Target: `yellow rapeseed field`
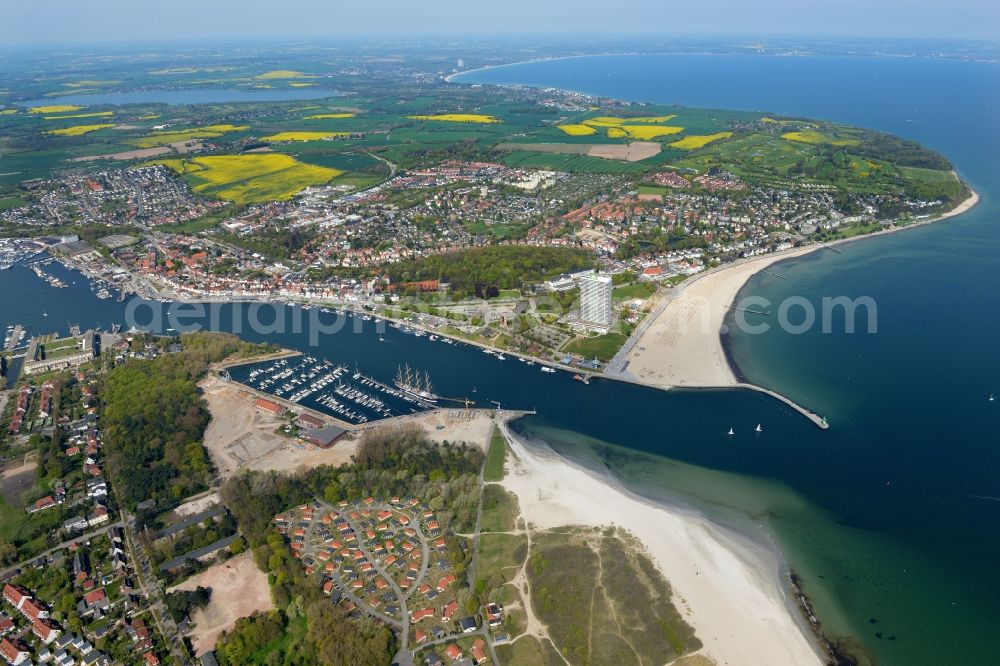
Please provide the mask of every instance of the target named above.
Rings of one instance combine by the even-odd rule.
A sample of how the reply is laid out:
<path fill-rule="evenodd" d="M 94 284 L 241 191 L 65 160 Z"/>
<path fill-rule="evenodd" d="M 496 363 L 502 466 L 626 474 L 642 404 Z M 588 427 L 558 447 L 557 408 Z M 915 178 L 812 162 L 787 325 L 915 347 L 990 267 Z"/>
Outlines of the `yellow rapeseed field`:
<path fill-rule="evenodd" d="M 676 114 L 664 116 L 625 118 L 606 116 L 598 116 L 583 121 L 584 124 L 599 127 L 614 127 L 637 123 L 650 124 L 664 123 L 676 117 Z"/>
<path fill-rule="evenodd" d="M 814 130 L 804 130 L 802 131 L 790 132 L 782 135 L 783 139 L 810 144 L 827 144 L 835 146 L 851 146 L 858 145 L 861 141 L 854 139 L 834 139 Z"/>
<path fill-rule="evenodd" d="M 609 127 L 607 130 L 607 134 L 608 138 L 624 138 L 628 135 L 623 128 L 617 127 Z"/>
<path fill-rule="evenodd" d="M 500 123 L 500 120 L 491 115 L 479 114 L 437 114 L 435 115 L 419 115 L 407 116 L 407 118 L 418 120 L 434 121 L 491 124 Z"/>
<path fill-rule="evenodd" d="M 15 109 L 3 109 L 5 110 L 0 110 L 0 116 L 4 116 L 17 114 L 19 112 Z"/>
<path fill-rule="evenodd" d="M 44 116 L 44 120 L 56 120 L 66 118 L 78 118 L 101 117 L 108 117 L 113 115 L 113 111 L 103 111 L 101 112 L 95 112 L 75 114 L 48 116 Z"/>
<path fill-rule="evenodd" d="M 289 83 L 290 86 L 296 88 L 310 87 L 316 85 L 315 83 L 311 83 L 295 81 Z"/>
<path fill-rule="evenodd" d="M 50 114 L 67 113 L 83 109 L 85 107 L 72 105 L 49 105 L 47 106 L 43 106 L 33 107 L 29 109 L 29 113 L 38 114 Z"/>
<path fill-rule="evenodd" d="M 709 135 L 690 135 L 678 141 L 669 144 L 671 147 L 686 150 L 692 150 L 701 148 L 715 141 L 731 137 L 733 132 L 720 132 Z"/>
<path fill-rule="evenodd" d="M 302 163 L 290 156 L 278 153 L 258 153 L 256 154 L 203 156 L 186 159 L 169 159 L 156 162 L 187 176 L 192 182 L 194 191 L 243 204 L 289 199 L 306 187 L 325 183 L 344 172 L 340 170 Z"/>
<path fill-rule="evenodd" d="M 597 132 L 594 128 L 587 125 L 579 124 L 567 124 L 565 125 L 558 125 L 557 127 L 566 134 L 572 136 L 583 136 L 595 134 Z"/>
<path fill-rule="evenodd" d="M 300 141 L 307 141 L 337 138 L 348 136 L 350 132 L 322 131 L 286 131 L 263 137 L 261 140 L 275 142 Z"/>
<path fill-rule="evenodd" d="M 314 76 L 308 75 L 302 72 L 293 70 L 272 70 L 256 76 L 255 79 L 281 79 L 304 78 L 315 78 Z"/>
<path fill-rule="evenodd" d="M 357 115 L 354 113 L 343 112 L 341 113 L 327 113 L 311 115 L 305 117 L 305 119 L 338 119 L 351 118 Z"/>
<path fill-rule="evenodd" d="M 651 140 L 661 136 L 665 136 L 679 133 L 683 131 L 683 127 L 674 126 L 652 125 L 624 125 L 619 128 L 609 128 L 609 137 L 611 129 L 621 129 L 627 134 L 629 138 L 640 140 Z"/>
<path fill-rule="evenodd" d="M 49 134 L 64 136 L 80 136 L 85 134 L 114 126 L 114 124 L 94 124 L 90 125 L 81 125 L 47 131 L 46 133 Z"/>

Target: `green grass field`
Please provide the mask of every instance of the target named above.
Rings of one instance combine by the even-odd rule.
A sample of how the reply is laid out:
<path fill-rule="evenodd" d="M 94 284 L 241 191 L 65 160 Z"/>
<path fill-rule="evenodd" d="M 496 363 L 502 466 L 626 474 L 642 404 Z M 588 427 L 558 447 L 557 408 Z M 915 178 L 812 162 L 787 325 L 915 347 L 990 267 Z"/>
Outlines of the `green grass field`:
<path fill-rule="evenodd" d="M 514 530 L 519 512 L 517 501 L 516 497 L 498 484 L 489 483 L 484 486 L 482 505 L 481 532 L 504 532 Z"/>
<path fill-rule="evenodd" d="M 519 534 L 480 534 L 477 567 L 477 575 L 484 578 L 489 575 L 511 573 L 505 570 L 521 566 L 527 554 L 527 536 Z M 504 577 L 509 580 L 509 575 Z"/>
<path fill-rule="evenodd" d="M 539 639 L 533 636 L 523 636 L 513 643 L 508 645 L 500 645 L 495 648 L 498 660 L 504 665 L 508 664 L 520 666 L 565 666 L 565 662 L 552 645 L 548 639 Z"/>
<path fill-rule="evenodd" d="M 651 283 L 645 283 L 641 282 L 634 284 L 618 287 L 613 290 L 613 299 L 619 300 L 644 299 L 648 299 L 655 291 L 655 286 Z"/>
<path fill-rule="evenodd" d="M 625 343 L 628 338 L 620 333 L 611 332 L 606 334 L 590 338 L 579 338 L 572 340 L 565 345 L 564 351 L 577 354 L 588 359 L 596 358 L 602 361 L 610 360 Z"/>
<path fill-rule="evenodd" d="M 494 482 L 501 481 L 504 475 L 504 465 L 507 453 L 507 444 L 505 438 L 498 428 L 494 428 L 487 454 L 484 470 L 484 480 L 487 482 Z"/>

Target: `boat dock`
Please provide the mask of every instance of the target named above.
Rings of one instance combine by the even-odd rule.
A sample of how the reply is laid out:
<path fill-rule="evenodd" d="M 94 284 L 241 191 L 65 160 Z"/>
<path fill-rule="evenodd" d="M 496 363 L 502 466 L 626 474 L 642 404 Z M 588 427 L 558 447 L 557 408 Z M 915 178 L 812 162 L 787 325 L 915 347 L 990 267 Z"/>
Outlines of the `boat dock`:
<path fill-rule="evenodd" d="M 11 330 L 8 337 L 5 338 L 4 349 L 8 351 L 16 349 L 24 335 L 25 332 L 21 324 L 17 324 Z"/>

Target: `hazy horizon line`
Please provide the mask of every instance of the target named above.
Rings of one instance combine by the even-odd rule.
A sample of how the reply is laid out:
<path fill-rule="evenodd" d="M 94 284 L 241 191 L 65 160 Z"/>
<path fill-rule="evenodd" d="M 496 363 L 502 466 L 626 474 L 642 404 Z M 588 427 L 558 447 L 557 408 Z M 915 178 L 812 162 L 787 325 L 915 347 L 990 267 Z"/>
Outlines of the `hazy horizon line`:
<path fill-rule="evenodd" d="M 691 44 L 701 41 L 726 42 L 731 46 L 749 46 L 754 42 L 778 44 L 788 42 L 842 44 L 852 42 L 864 45 L 918 43 L 929 45 L 946 44 L 990 45 L 1000 48 L 1000 39 L 977 37 L 910 35 L 837 34 L 813 33 L 794 34 L 777 32 L 767 34 L 730 31 L 696 33 L 686 32 L 646 31 L 614 32 L 495 30 L 488 32 L 450 31 L 428 32 L 415 35 L 411 32 L 386 30 L 365 32 L 273 36 L 249 34 L 219 38 L 207 37 L 171 37 L 123 39 L 95 39 L 17 42 L 6 37 L 0 41 L 0 52 L 7 53 L 77 49 L 83 48 L 107 51 L 159 47 L 216 48 L 273 45 L 305 45 L 324 46 L 332 43 L 347 44 L 383 39 L 393 39 L 393 44 L 422 47 L 424 42 L 446 39 L 453 44 L 427 44 L 428 48 L 445 48 L 480 44 L 488 46 L 497 41 L 516 39 L 521 46 L 545 46 L 538 40 L 561 44 L 570 42 L 582 48 L 602 43 L 611 43 L 626 39 L 641 40 L 637 47 L 660 41 Z"/>

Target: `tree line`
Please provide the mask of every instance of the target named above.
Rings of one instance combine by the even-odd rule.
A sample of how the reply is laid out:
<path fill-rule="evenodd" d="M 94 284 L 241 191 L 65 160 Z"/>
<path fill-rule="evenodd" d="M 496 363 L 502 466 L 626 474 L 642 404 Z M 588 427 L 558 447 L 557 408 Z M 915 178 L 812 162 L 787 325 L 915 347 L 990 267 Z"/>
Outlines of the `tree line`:
<path fill-rule="evenodd" d="M 519 288 L 526 284 L 535 283 L 559 274 L 592 267 L 593 259 L 587 250 L 576 248 L 519 246 L 518 245 L 485 247 L 429 256 L 388 265 L 386 271 L 393 283 L 404 283 L 413 281 L 438 280 L 449 282 L 452 290 L 473 293 L 492 287 L 502 289 Z"/>

